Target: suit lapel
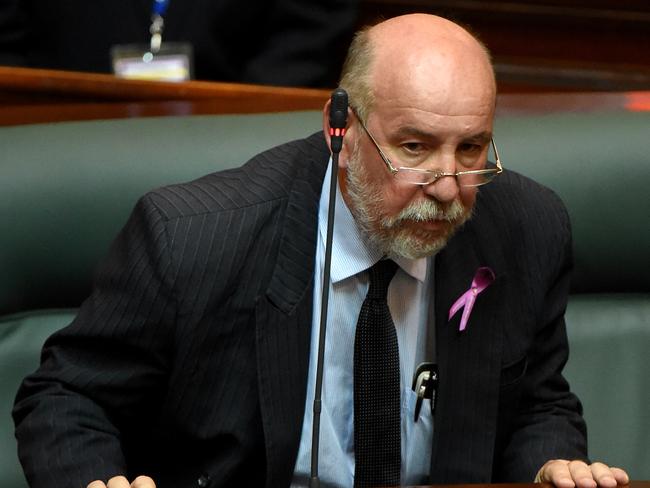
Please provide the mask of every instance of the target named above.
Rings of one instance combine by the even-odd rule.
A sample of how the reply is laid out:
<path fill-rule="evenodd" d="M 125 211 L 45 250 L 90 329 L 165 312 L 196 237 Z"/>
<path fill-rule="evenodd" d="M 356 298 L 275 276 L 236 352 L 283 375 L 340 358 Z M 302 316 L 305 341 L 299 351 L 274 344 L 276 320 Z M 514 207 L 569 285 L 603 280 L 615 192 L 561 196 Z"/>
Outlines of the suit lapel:
<path fill-rule="evenodd" d="M 267 460 L 267 486 L 289 486 L 299 445 L 306 395 L 307 376 L 309 363 L 312 314 L 313 278 L 316 244 L 319 199 L 326 166 L 319 157 L 307 162 L 302 162 L 289 196 L 278 256 L 270 283 L 265 296 L 260 298 L 256 308 L 256 339 L 261 413 L 264 430 Z"/>
<path fill-rule="evenodd" d="M 505 279 L 503 259 L 487 243 L 498 243 L 490 239 L 492 231 L 488 225 L 484 230 L 471 220 L 462 231 L 457 234 L 436 258 L 435 284 L 436 348 L 440 379 L 434 426 L 434 436 L 431 466 L 431 483 L 476 482 L 489 482 L 492 469 L 501 361 L 502 334 L 499 303 Z M 465 331 L 459 332 L 461 310 L 449 321 L 448 314 L 453 303 L 469 288 L 478 267 L 489 266 L 496 275 L 495 281 L 478 296 Z"/>

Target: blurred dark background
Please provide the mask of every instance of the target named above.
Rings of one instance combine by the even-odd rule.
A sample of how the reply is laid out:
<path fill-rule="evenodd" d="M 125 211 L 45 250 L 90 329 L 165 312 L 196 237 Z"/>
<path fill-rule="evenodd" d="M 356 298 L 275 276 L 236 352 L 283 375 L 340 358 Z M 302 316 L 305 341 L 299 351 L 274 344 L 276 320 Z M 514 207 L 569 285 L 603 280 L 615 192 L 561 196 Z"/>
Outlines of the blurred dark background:
<path fill-rule="evenodd" d="M 426 12 L 441 15 L 467 26 L 482 39 L 492 52 L 501 92 L 552 91 L 591 91 L 650 90 L 650 0 L 530 0 L 508 1 L 473 0 L 360 0 L 358 26 L 408 12 Z"/>

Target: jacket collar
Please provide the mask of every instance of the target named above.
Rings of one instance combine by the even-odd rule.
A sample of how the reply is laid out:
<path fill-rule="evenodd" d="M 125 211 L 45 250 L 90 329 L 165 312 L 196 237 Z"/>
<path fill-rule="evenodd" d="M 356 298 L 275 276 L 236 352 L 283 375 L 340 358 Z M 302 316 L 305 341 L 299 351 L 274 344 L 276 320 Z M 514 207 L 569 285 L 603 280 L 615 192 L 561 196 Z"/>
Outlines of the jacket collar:
<path fill-rule="evenodd" d="M 284 221 L 281 232 L 279 251 L 272 277 L 267 290 L 267 296 L 283 313 L 292 314 L 297 306 L 304 303 L 305 293 L 312 282 L 315 259 L 318 215 L 320 194 L 327 165 L 329 153 L 322 134 L 318 132 L 305 140 L 313 145 L 313 150 L 309 154 L 305 154 L 305 160 L 298 163 L 294 177 L 294 181 L 289 193 Z"/>

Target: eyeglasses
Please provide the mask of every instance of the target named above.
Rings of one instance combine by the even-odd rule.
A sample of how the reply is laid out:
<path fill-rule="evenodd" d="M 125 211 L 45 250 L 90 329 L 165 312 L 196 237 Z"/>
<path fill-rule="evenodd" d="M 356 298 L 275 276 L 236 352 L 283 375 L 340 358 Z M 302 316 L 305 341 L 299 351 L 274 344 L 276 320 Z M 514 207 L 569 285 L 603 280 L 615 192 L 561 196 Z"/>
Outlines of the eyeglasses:
<path fill-rule="evenodd" d="M 443 177 L 455 177 L 459 186 L 464 187 L 476 187 L 484 185 L 492 181 L 497 175 L 502 173 L 503 170 L 496 145 L 493 138 L 490 139 L 492 148 L 495 156 L 495 163 L 496 167 L 477 170 L 471 170 L 455 172 L 446 172 L 438 170 L 432 170 L 420 168 L 403 166 L 395 167 L 367 128 L 365 124 L 353 108 L 353 112 L 366 133 L 376 148 L 380 156 L 386 165 L 391 174 L 399 181 L 411 184 L 420 185 L 427 185 L 432 183 Z"/>

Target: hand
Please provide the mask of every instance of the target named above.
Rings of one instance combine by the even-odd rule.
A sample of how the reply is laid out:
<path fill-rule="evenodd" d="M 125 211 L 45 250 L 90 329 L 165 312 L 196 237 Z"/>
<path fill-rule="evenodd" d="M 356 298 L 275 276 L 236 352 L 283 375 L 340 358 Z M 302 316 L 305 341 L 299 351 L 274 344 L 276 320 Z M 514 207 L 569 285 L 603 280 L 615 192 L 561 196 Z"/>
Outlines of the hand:
<path fill-rule="evenodd" d="M 131 483 L 123 476 L 117 476 L 110 479 L 106 485 L 103 481 L 96 480 L 88 484 L 86 488 L 157 488 L 154 482 L 149 476 L 139 476 Z"/>
<path fill-rule="evenodd" d="M 597 462 L 589 465 L 581 461 L 551 460 L 544 464 L 535 478 L 535 482 L 546 482 L 554 484 L 557 488 L 594 488 L 598 487 L 603 488 L 615 488 L 629 483 L 629 478 L 626 472 L 620 468 L 610 467 L 602 463 Z"/>

